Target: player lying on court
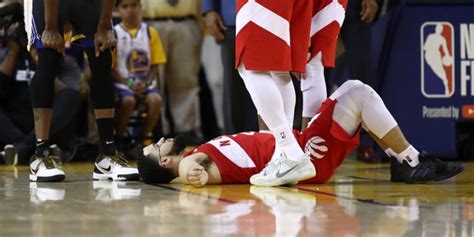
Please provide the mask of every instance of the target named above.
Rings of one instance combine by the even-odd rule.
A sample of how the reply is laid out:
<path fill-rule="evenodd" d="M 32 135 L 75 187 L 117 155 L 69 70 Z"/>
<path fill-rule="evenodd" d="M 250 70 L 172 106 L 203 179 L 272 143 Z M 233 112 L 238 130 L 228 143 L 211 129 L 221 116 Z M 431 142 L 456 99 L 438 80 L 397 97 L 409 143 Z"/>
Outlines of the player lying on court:
<path fill-rule="evenodd" d="M 393 157 L 391 164 L 391 182 L 420 183 L 445 180 L 458 174 L 464 170 L 464 166 L 459 163 L 447 163 L 435 158 L 429 158 L 425 152 L 421 153 L 408 143 L 396 122 L 385 106 L 379 95 L 370 87 L 358 81 L 353 80 L 345 83 L 330 96 L 323 104 L 306 129 L 301 132 L 293 131 L 299 144 L 312 158 L 305 163 L 286 169 L 279 169 L 284 173 L 276 172 L 272 178 L 273 172 L 258 174 L 266 166 L 271 169 L 278 167 L 286 157 L 275 145 L 275 140 L 271 133 L 260 133 L 254 132 L 223 136 L 217 138 L 204 144 L 189 152 L 185 152 L 180 138 L 170 139 L 162 139 L 157 143 L 144 148 L 144 157 L 139 160 L 138 167 L 142 180 L 147 183 L 183 183 L 198 187 L 208 184 L 219 184 L 250 183 L 265 186 L 273 186 L 296 182 L 305 183 L 324 183 L 330 179 L 336 168 L 340 166 L 345 157 L 358 145 L 360 128 L 364 128 L 373 136 L 388 155 Z M 306 180 L 290 180 L 295 173 L 304 174 Z M 284 180 L 279 178 L 285 176 Z"/>

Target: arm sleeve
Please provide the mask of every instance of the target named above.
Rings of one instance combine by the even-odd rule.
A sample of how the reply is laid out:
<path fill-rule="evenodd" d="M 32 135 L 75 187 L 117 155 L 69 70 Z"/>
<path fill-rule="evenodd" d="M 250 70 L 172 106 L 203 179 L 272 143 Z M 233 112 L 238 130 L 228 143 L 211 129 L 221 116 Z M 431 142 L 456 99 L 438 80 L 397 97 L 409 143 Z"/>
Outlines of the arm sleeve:
<path fill-rule="evenodd" d="M 166 57 L 161 40 L 157 32 L 153 27 L 149 27 L 150 37 L 150 39 L 151 65 L 162 64 L 166 63 L 167 60 Z"/>

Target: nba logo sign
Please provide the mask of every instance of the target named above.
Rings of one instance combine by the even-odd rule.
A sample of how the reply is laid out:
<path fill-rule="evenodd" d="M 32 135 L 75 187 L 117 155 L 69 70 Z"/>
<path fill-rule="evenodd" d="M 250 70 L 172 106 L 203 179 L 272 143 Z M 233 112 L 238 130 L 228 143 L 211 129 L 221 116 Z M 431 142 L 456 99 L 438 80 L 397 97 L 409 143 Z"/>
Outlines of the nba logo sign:
<path fill-rule="evenodd" d="M 425 22 L 421 27 L 421 88 L 424 96 L 430 98 L 446 98 L 451 97 L 454 93 L 455 88 L 454 59 L 454 33 L 453 26 L 448 22 Z"/>

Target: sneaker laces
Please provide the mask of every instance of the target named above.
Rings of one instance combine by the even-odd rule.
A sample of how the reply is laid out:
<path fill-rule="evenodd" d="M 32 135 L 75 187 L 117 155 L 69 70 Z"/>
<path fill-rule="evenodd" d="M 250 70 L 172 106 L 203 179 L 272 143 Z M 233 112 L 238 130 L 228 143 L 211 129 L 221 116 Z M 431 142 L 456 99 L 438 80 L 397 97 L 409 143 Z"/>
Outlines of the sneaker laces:
<path fill-rule="evenodd" d="M 56 165 L 55 161 L 53 160 L 58 159 L 59 159 L 59 157 L 51 156 L 46 156 L 48 157 L 37 158 L 43 163 L 47 169 L 52 169 L 57 168 Z"/>
<path fill-rule="evenodd" d="M 120 165 L 120 166 L 125 167 L 130 167 L 128 166 L 128 162 L 125 158 L 124 154 L 119 152 L 116 153 L 116 154 L 110 157 L 113 162 Z"/>

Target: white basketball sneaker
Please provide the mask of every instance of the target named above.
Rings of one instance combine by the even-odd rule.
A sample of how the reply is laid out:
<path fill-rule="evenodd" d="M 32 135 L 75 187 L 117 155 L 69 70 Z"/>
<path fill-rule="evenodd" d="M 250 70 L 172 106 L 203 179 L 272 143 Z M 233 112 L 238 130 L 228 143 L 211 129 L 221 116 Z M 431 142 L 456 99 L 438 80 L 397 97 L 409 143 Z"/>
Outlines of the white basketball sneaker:
<path fill-rule="evenodd" d="M 314 177 L 316 174 L 316 170 L 309 156 L 305 154 L 299 161 L 294 161 L 287 159 L 283 153 L 282 156 L 278 159 L 273 160 L 259 173 L 251 177 L 250 182 L 251 184 L 259 186 L 276 186 L 288 184 L 294 184 L 300 181 L 308 179 Z"/>
<path fill-rule="evenodd" d="M 29 177 L 30 181 L 41 182 L 57 182 L 65 180 L 65 174 L 58 166 L 55 160 L 59 158 L 49 155 L 42 157 L 38 157 L 35 154 L 30 162 L 30 173 Z"/>
<path fill-rule="evenodd" d="M 124 200 L 138 198 L 141 193 L 141 189 L 137 188 L 131 188 L 127 187 L 127 182 L 123 182 L 119 181 L 115 182 L 101 181 L 93 181 L 93 187 L 94 191 L 97 191 L 96 200 L 105 202 L 109 202 L 119 200 Z"/>
<path fill-rule="evenodd" d="M 51 185 L 45 186 L 47 184 L 43 183 L 32 182 L 29 186 L 30 192 L 30 200 L 32 203 L 39 204 L 46 201 L 59 201 L 64 200 L 65 196 L 65 189 L 63 188 L 52 187 L 48 186 Z"/>
<path fill-rule="evenodd" d="M 256 196 L 265 204 L 271 209 L 280 213 L 299 213 L 307 215 L 314 211 L 313 209 L 316 205 L 316 197 L 310 193 L 300 192 L 296 189 L 292 189 L 281 187 L 266 187 L 250 186 L 250 193 Z"/>
<path fill-rule="evenodd" d="M 139 180 L 139 174 L 137 169 L 129 167 L 128 163 L 123 154 L 121 153 L 116 153 L 115 155 L 111 156 L 100 155 L 96 160 L 93 175 L 93 180 L 107 180 L 122 181 L 126 181 Z"/>

